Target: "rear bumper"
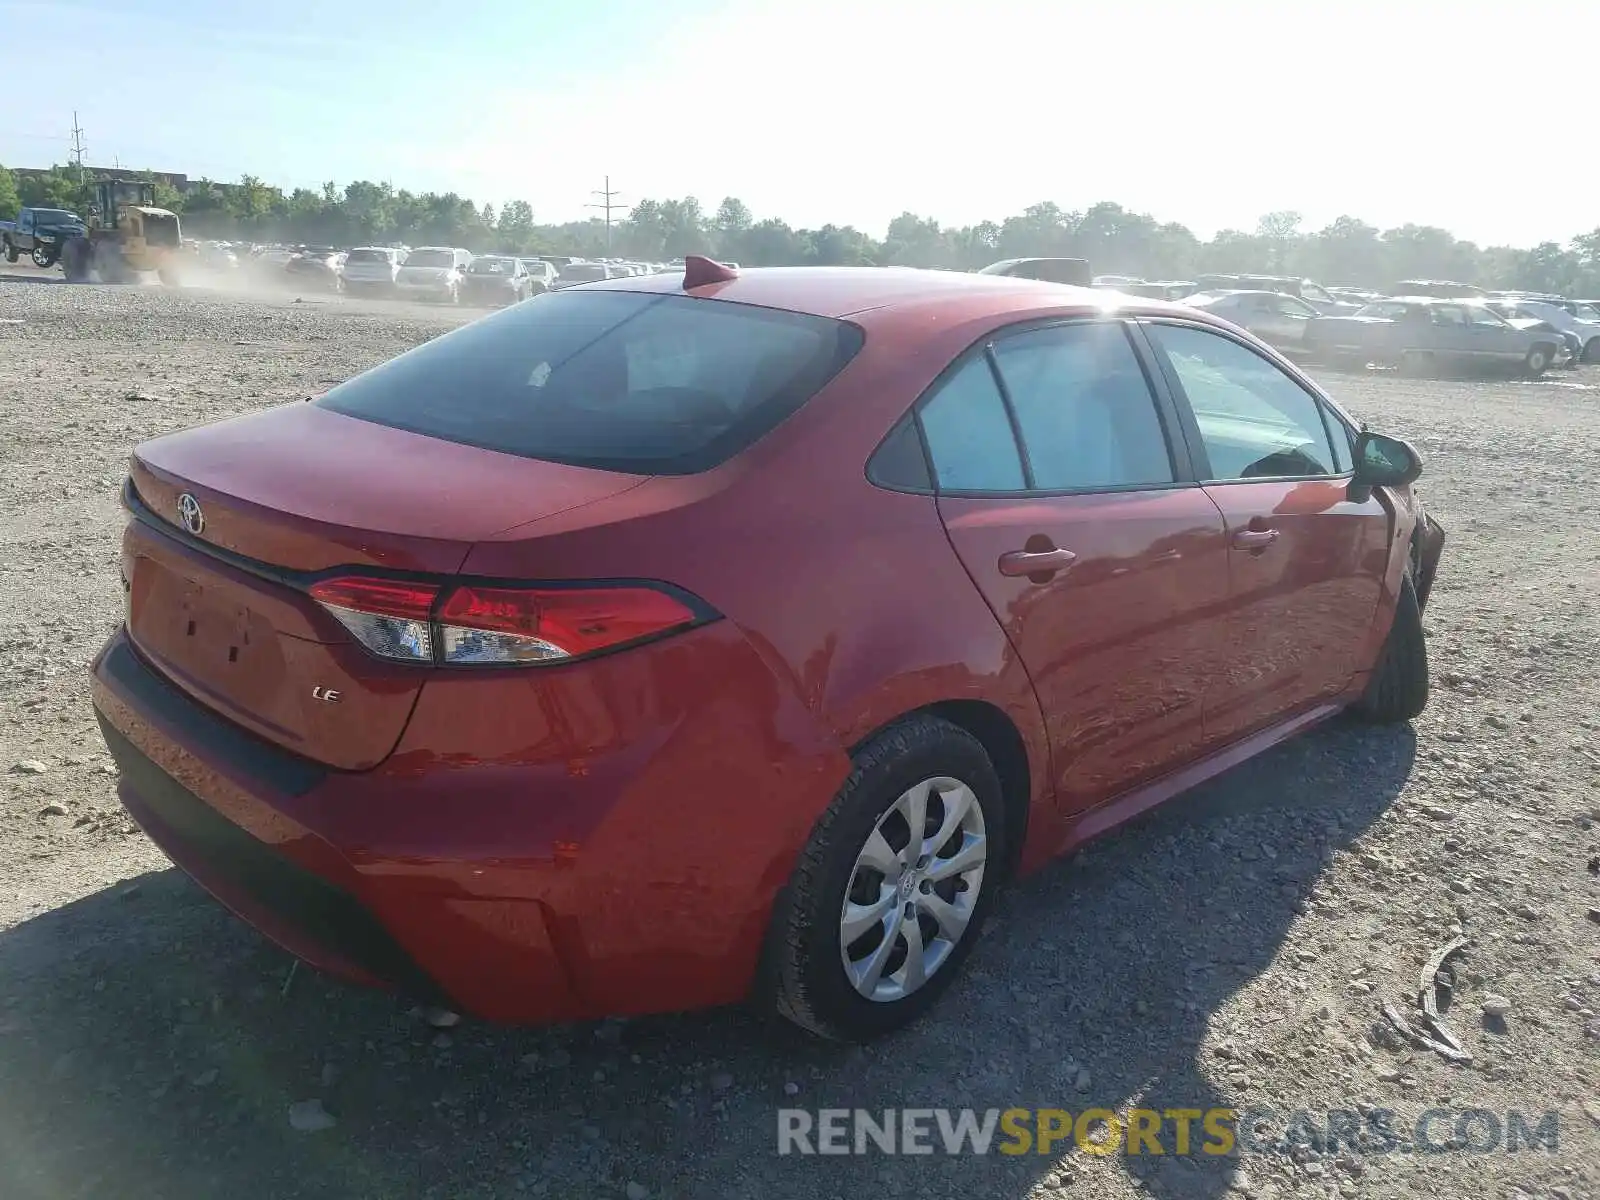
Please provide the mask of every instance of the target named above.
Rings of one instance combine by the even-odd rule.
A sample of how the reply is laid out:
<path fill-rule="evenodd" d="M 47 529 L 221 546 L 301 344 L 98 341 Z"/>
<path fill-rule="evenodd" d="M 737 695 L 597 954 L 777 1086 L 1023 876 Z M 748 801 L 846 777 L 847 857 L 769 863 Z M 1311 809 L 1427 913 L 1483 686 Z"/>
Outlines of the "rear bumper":
<path fill-rule="evenodd" d="M 427 684 L 396 753 L 374 770 L 345 773 L 293 755 L 225 721 L 177 690 L 118 631 L 93 664 L 93 701 L 109 747 L 123 772 L 119 791 L 127 810 L 174 862 L 237 914 L 305 961 L 355 982 L 382 985 L 487 1019 L 527 1023 L 690 1008 L 738 1001 L 754 979 L 773 903 L 815 821 L 849 770 L 845 751 L 775 679 L 732 624 L 724 621 L 533 683 L 519 671 Z"/>

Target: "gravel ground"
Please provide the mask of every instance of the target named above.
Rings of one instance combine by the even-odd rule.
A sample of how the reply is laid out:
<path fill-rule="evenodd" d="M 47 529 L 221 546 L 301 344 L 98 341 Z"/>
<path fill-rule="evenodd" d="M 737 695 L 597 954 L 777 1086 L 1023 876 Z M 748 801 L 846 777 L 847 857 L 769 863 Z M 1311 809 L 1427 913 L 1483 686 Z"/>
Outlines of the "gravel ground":
<path fill-rule="evenodd" d="M 527 1031 L 464 1024 L 442 1032 L 395 997 L 343 987 L 304 970 L 198 892 L 123 818 L 88 702 L 84 668 L 119 617 L 117 491 L 130 445 L 153 434 L 304 396 L 470 316 L 380 303 L 56 285 L 18 271 L 0 281 L 0 752 L 0 1117 L 0 1194 L 8 1200 L 133 1197 L 549 1197 L 1178 1196 L 1600 1197 L 1600 863 L 1600 734 L 1600 508 L 1600 368 L 1560 373 L 1543 382 L 1428 382 L 1332 375 L 1333 389 L 1364 419 L 1414 441 L 1429 460 L 1424 495 L 1451 535 L 1428 617 L 1435 700 L 1414 728 L 1375 730 L 1340 721 L 1278 748 L 1012 890 L 965 978 L 926 1023 L 868 1049 L 816 1046 L 731 1012 Z M 778 1107 L 1086 1107 L 1392 1109 L 1402 1133 L 1428 1108 L 1559 1113 L 1559 1150 L 1384 1154 L 1271 1147 L 1229 1158 L 1100 1156 L 1060 1146 L 1044 1156 L 778 1157 L 774 1144 Z M 1472 941 L 1457 963 L 1450 1022 L 1475 1059 L 1462 1066 L 1389 1035 L 1376 1007 L 1385 996 L 1410 1012 L 1422 963 L 1460 928 Z"/>

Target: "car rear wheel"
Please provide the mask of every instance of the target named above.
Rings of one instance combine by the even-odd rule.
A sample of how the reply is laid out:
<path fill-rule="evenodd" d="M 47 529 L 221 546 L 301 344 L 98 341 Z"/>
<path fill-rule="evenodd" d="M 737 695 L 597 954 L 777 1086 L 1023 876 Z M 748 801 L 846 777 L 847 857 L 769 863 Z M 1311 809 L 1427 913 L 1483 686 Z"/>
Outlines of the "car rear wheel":
<path fill-rule="evenodd" d="M 1600 337 L 1596 337 L 1586 343 L 1582 356 L 1582 361 L 1589 364 L 1600 363 Z"/>
<path fill-rule="evenodd" d="M 1524 360 L 1523 369 L 1527 376 L 1535 378 L 1541 376 L 1550 365 L 1551 355 L 1549 349 L 1543 346 L 1535 346 L 1529 350 Z"/>
<path fill-rule="evenodd" d="M 1412 720 L 1425 709 L 1430 693 L 1429 665 L 1419 603 L 1410 571 L 1403 577 L 1394 619 L 1364 694 L 1355 707 L 1360 716 L 1377 723 L 1402 723 Z"/>
<path fill-rule="evenodd" d="M 1435 373 L 1435 357 L 1431 352 L 1414 350 L 1408 350 L 1403 353 L 1400 364 L 1400 369 L 1405 375 L 1413 377 L 1421 377 L 1430 376 Z"/>
<path fill-rule="evenodd" d="M 864 1041 L 906 1024 L 928 1009 L 951 983 L 978 939 L 1005 864 L 1005 818 L 1000 781 L 983 746 L 963 728 L 924 714 L 897 723 L 876 736 L 854 756 L 854 770 L 816 826 L 774 914 L 765 987 L 772 1009 L 809 1031 L 839 1041 Z"/>

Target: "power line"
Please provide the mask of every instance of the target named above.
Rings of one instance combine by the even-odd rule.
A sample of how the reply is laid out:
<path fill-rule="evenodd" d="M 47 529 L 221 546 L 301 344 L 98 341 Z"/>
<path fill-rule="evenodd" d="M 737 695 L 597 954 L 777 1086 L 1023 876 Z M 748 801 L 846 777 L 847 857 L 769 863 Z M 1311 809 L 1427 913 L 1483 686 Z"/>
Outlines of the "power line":
<path fill-rule="evenodd" d="M 602 203 L 589 204 L 584 207 L 603 210 L 605 214 L 606 230 L 606 247 L 608 256 L 611 250 L 613 220 L 612 215 L 613 210 L 630 208 L 629 205 L 616 203 L 613 198 L 622 192 L 610 188 L 609 175 L 606 175 L 604 189 L 595 191 L 591 193 L 602 198 Z"/>

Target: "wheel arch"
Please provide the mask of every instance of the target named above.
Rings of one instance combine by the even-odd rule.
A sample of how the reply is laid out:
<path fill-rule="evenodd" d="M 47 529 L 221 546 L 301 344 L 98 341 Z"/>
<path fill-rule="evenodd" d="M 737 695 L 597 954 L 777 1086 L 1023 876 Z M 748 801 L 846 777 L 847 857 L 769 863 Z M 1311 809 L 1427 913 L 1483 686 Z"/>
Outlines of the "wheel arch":
<path fill-rule="evenodd" d="M 922 715 L 937 717 L 967 732 L 983 746 L 1000 780 L 1005 811 L 1006 849 L 1005 876 L 1016 874 L 1030 825 L 1033 791 L 1033 772 L 1023 734 L 1009 714 L 991 701 L 974 699 L 949 699 L 935 702 L 901 713 L 877 726 L 847 748 L 853 759 L 865 745 L 891 727 L 910 718 Z"/>

